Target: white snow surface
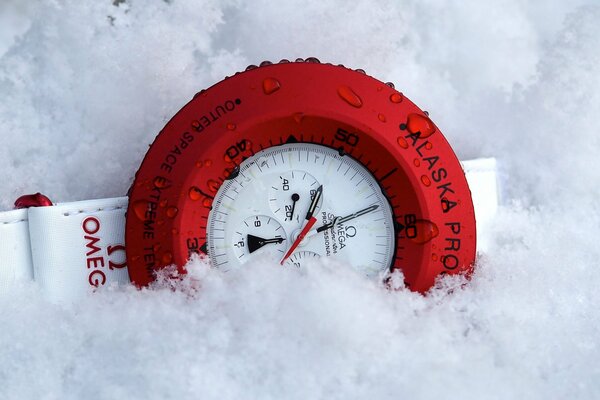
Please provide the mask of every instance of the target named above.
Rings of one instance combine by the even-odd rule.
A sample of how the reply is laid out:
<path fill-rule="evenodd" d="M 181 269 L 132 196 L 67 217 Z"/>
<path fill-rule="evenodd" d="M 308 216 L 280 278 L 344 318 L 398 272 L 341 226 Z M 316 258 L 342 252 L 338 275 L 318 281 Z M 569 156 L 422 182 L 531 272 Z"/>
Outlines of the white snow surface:
<path fill-rule="evenodd" d="M 302 273 L 259 262 L 235 274 L 224 274 L 195 259 L 190 266 L 192 276 L 175 285 L 166 278 L 147 290 L 120 288 L 90 296 L 71 306 L 47 303 L 33 283 L 23 284 L 0 296 L 0 399 L 365 399 L 592 399 L 600 397 L 600 205 L 600 4 L 594 1 L 534 1 L 514 0 L 449 2 L 428 0 L 335 1 L 143 0 L 110 1 L 1 0 L 0 11 L 0 209 L 9 209 L 18 195 L 40 191 L 59 201 L 124 195 L 149 144 L 171 116 L 199 90 L 258 61 L 311 56 L 360 69 L 395 86 L 431 114 L 461 158 L 497 156 L 503 171 L 503 204 L 493 225 L 490 250 L 480 256 L 472 281 L 447 277 L 425 297 L 406 290 L 388 291 L 336 264 L 317 263 Z"/>

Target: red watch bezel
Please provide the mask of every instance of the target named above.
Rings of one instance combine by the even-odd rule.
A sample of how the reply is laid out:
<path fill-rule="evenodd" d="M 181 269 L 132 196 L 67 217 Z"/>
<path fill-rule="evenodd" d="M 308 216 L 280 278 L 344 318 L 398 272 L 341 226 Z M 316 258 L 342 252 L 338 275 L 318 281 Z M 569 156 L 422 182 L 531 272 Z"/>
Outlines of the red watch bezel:
<path fill-rule="evenodd" d="M 476 229 L 472 199 L 462 167 L 446 139 L 425 113 L 395 89 L 359 71 L 328 64 L 297 62 L 267 65 L 234 75 L 199 93 L 168 122 L 150 147 L 138 171 L 130 191 L 126 225 L 127 258 L 130 277 L 135 284 L 143 286 L 151 282 L 157 270 L 171 264 L 177 265 L 181 273 L 191 253 L 206 253 L 206 227 L 212 201 L 221 184 L 233 175 L 242 160 L 265 148 L 295 141 L 314 143 L 334 148 L 364 165 L 376 178 L 391 204 L 396 225 L 396 254 L 390 270 L 401 269 L 407 285 L 413 290 L 423 292 L 429 289 L 441 273 L 467 273 L 475 261 L 476 247 Z"/>

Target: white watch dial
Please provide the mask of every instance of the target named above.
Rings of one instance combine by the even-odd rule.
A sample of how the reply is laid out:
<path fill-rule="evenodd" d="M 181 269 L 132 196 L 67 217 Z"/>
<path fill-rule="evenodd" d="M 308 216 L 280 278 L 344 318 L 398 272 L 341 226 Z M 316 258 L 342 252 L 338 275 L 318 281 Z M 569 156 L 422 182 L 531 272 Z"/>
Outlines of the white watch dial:
<path fill-rule="evenodd" d="M 392 263 L 395 241 L 391 208 L 375 179 L 365 167 L 347 155 L 340 155 L 336 150 L 323 146 L 304 143 L 295 143 L 272 147 L 255 154 L 240 165 L 239 174 L 223 183 L 214 199 L 207 229 L 209 256 L 214 266 L 228 270 L 236 268 L 259 254 L 265 254 L 286 265 L 301 264 L 302 259 L 317 257 L 332 257 L 344 261 L 365 274 L 375 276 L 389 268 Z M 313 225 L 302 241 L 298 240 L 299 233 L 306 225 L 307 213 L 318 186 L 322 186 L 322 195 L 316 204 Z M 295 242 L 300 242 L 296 249 L 284 261 L 281 255 L 288 252 Z"/>

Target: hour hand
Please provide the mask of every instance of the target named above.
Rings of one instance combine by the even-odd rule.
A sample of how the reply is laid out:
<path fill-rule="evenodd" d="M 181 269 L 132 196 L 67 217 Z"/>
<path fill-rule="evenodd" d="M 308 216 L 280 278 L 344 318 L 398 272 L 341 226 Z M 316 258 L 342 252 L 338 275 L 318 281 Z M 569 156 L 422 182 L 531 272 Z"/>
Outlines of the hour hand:
<path fill-rule="evenodd" d="M 281 243 L 286 239 L 282 238 L 277 238 L 265 239 L 254 235 L 248 234 L 247 237 L 248 249 L 250 253 L 252 253 L 258 250 L 267 244 L 276 243 Z"/>

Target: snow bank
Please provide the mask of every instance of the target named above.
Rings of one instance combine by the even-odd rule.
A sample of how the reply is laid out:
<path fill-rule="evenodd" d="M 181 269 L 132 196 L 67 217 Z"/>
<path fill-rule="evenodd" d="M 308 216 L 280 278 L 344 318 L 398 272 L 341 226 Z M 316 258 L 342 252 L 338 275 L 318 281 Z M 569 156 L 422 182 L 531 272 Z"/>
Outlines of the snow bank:
<path fill-rule="evenodd" d="M 505 202 L 494 224 L 490 250 L 481 256 L 476 274 L 466 286 L 459 278 L 445 279 L 427 298 L 404 290 L 391 293 L 350 273 L 343 265 L 317 264 L 303 274 L 258 263 L 235 275 L 209 270 L 197 259 L 192 267 L 194 277 L 174 290 L 165 281 L 152 290 L 121 289 L 95 295 L 69 307 L 48 304 L 30 283 L 0 297 L 0 399 L 140 398 L 501 398 L 596 398 L 600 396 L 599 296 L 600 218 L 600 133 L 596 120 L 600 106 L 600 7 L 578 2 L 548 2 L 539 6 L 515 0 L 452 3 L 432 1 L 393 2 L 291 1 L 276 6 L 267 1 L 143 1 L 69 3 L 50 0 L 27 4 L 9 0 L 0 4 L 0 172 L 0 207 L 6 210 L 21 193 L 40 191 L 60 201 L 123 195 L 148 145 L 167 120 L 198 90 L 256 61 L 310 56 L 363 68 L 378 78 L 395 82 L 411 99 L 429 111 L 462 158 L 495 155 L 503 165 Z"/>

